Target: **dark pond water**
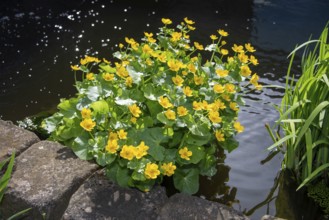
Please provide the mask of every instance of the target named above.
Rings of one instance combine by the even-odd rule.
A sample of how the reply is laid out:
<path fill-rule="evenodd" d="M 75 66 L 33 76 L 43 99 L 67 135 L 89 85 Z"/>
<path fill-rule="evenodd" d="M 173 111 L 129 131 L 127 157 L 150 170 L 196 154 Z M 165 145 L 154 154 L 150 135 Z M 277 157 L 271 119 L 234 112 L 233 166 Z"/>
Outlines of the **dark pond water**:
<path fill-rule="evenodd" d="M 140 40 L 144 31 L 155 32 L 161 25 L 160 18 L 165 17 L 170 18 L 177 24 L 186 16 L 195 21 L 198 35 L 193 36 L 196 41 L 208 43 L 209 35 L 220 28 L 230 32 L 229 42 L 251 43 L 257 48 L 256 54 L 260 63 L 256 70 L 261 77 L 261 82 L 265 85 L 284 85 L 286 71 L 288 64 L 287 56 L 296 44 L 300 44 L 309 39 L 310 35 L 318 37 L 329 18 L 329 0 L 211 0 L 207 1 L 185 0 L 150 0 L 146 1 L 110 0 L 9 0 L 1 0 L 0 5 L 0 118 L 15 121 L 40 112 L 54 108 L 60 99 L 74 95 L 73 78 L 69 65 L 76 64 L 85 54 L 110 58 L 126 35 Z M 247 211 L 265 199 L 273 186 L 275 177 L 280 169 L 281 156 L 277 156 L 264 165 L 260 163 L 268 154 L 266 150 L 272 143 L 264 127 L 265 123 L 273 124 L 278 116 L 272 105 L 279 103 L 282 96 L 282 90 L 268 88 L 259 93 L 246 95 L 247 106 L 240 112 L 240 119 L 246 128 L 245 132 L 236 136 L 241 146 L 230 154 L 226 154 L 225 165 L 219 166 L 219 171 L 212 181 L 203 181 L 200 195 L 213 200 L 230 203 L 238 210 Z M 275 203 L 276 197 L 272 201 L 250 213 L 252 219 L 259 219 L 263 214 L 280 215 L 279 205 Z M 294 73 L 298 75 L 298 65 L 294 69 Z M 279 193 L 275 190 L 274 197 Z M 284 207 L 289 210 L 293 207 Z M 296 209 L 297 213 L 303 211 Z"/>

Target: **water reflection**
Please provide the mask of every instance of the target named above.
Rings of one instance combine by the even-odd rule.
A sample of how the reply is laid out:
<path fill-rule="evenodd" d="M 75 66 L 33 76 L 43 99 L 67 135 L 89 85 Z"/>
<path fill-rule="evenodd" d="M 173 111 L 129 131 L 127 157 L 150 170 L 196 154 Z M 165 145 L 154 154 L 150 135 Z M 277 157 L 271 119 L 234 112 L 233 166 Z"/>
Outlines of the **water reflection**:
<path fill-rule="evenodd" d="M 73 77 L 70 67 L 86 54 L 110 59 L 120 43 L 126 35 L 140 40 L 144 31 L 155 33 L 161 24 L 160 17 L 169 17 L 176 23 L 187 17 L 196 21 L 198 34 L 194 39 L 200 42 L 209 42 L 209 35 L 219 28 L 227 30 L 230 34 L 229 42 L 251 42 L 257 49 L 256 55 L 260 64 L 255 70 L 261 77 L 261 82 L 265 85 L 277 85 L 284 86 L 286 69 L 289 61 L 286 57 L 296 44 L 304 42 L 311 34 L 318 36 L 329 19 L 329 2 L 325 0 L 296 0 L 292 1 L 276 0 L 212 0 L 208 1 L 190 0 L 146 0 L 142 1 L 126 0 L 19 0 L 1 0 L 0 5 L 0 116 L 6 120 L 17 120 L 29 115 L 54 108 L 61 98 L 70 96 L 76 93 L 73 84 Z M 240 120 L 246 128 L 245 132 L 237 136 L 241 146 L 225 158 L 225 164 L 212 182 L 204 181 L 201 187 L 206 190 L 199 192 L 208 198 L 221 199 L 225 193 L 241 202 L 232 204 L 236 208 L 241 210 L 248 209 L 265 199 L 273 184 L 273 179 L 280 168 L 281 157 L 276 157 L 264 166 L 259 163 L 267 156 L 266 147 L 273 144 L 264 127 L 265 123 L 273 124 L 278 116 L 272 105 L 281 103 L 282 90 L 274 88 L 267 88 L 260 92 L 246 94 L 246 107 L 241 110 Z M 259 219 L 264 213 L 275 214 L 275 205 L 272 201 L 267 208 L 261 208 L 253 213 L 252 218 Z M 294 65 L 293 72 L 298 75 L 298 65 Z"/>

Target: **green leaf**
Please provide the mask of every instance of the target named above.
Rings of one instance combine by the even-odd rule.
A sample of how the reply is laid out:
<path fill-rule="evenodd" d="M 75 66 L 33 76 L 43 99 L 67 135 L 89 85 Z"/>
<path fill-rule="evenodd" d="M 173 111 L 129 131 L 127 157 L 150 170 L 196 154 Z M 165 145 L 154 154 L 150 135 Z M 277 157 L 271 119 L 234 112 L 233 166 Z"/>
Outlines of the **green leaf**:
<path fill-rule="evenodd" d="M 102 64 L 98 66 L 106 72 L 111 73 L 113 74 L 116 73 L 116 69 L 112 67 L 109 65 Z"/>
<path fill-rule="evenodd" d="M 122 187 L 128 187 L 129 185 L 129 183 L 131 179 L 131 174 L 130 174 L 128 169 L 127 168 L 119 167 L 117 170 L 116 177 L 117 183 Z"/>
<path fill-rule="evenodd" d="M 0 203 L 2 200 L 3 196 L 5 192 L 5 190 L 9 182 L 11 175 L 14 164 L 15 156 L 15 152 L 13 152 L 10 158 L 10 160 L 6 170 L 2 177 L 1 176 L 0 183 Z"/>
<path fill-rule="evenodd" d="M 93 158 L 93 154 L 92 156 L 91 152 L 93 148 L 88 144 L 88 140 L 89 140 L 88 134 L 84 135 L 82 135 L 74 139 L 74 140 L 71 147 L 74 152 L 80 159 L 86 160 L 90 160 Z"/>
<path fill-rule="evenodd" d="M 166 142 L 170 139 L 168 137 L 163 135 L 163 129 L 158 127 L 154 127 L 156 128 L 148 128 L 144 129 L 140 134 L 139 131 L 136 135 L 136 140 L 138 140 L 138 142 L 143 141 L 144 141 L 147 146 L 149 146 L 148 154 L 158 161 L 162 161 L 164 158 L 164 153 L 165 149 L 161 144 L 161 143 Z"/>
<path fill-rule="evenodd" d="M 60 113 L 58 112 L 56 113 L 51 116 L 47 118 L 42 121 L 41 127 L 47 131 L 49 133 L 51 133 L 56 130 L 56 128 L 62 119 L 63 117 L 64 116 Z"/>
<path fill-rule="evenodd" d="M 191 152 L 192 150 L 192 156 L 190 158 L 189 162 L 195 164 L 196 164 L 201 160 L 203 159 L 205 155 L 204 148 L 200 146 L 188 146 L 188 148 Z"/>
<path fill-rule="evenodd" d="M 164 160 L 162 161 L 171 162 L 176 161 L 177 149 L 175 148 L 171 148 L 173 149 L 165 149 L 164 156 Z"/>
<path fill-rule="evenodd" d="M 64 118 L 62 122 L 63 122 L 63 125 L 62 125 L 57 128 L 55 133 L 56 137 L 53 137 L 57 140 L 62 141 L 67 141 L 78 136 L 82 133 L 83 129 L 80 125 L 80 120 L 77 118 L 69 119 L 71 118 Z"/>
<path fill-rule="evenodd" d="M 101 88 L 98 86 L 89 86 L 87 89 L 86 94 L 89 99 L 93 101 L 98 101 L 96 100 L 100 97 L 102 89 L 101 91 Z"/>
<path fill-rule="evenodd" d="M 196 145 L 200 146 L 208 144 L 211 139 L 212 135 L 211 137 L 210 132 L 208 135 L 202 136 L 194 135 L 190 133 L 186 136 L 186 142 L 187 144 Z"/>
<path fill-rule="evenodd" d="M 231 152 L 239 146 L 239 142 L 233 138 L 228 138 L 222 143 L 221 141 L 221 147 L 226 150 L 230 153 Z"/>
<path fill-rule="evenodd" d="M 209 130 L 208 126 L 204 123 L 198 122 L 197 124 L 193 124 L 189 129 L 190 130 L 192 134 L 199 136 L 209 136 Z"/>
<path fill-rule="evenodd" d="M 62 102 L 58 105 L 58 110 L 59 108 L 61 115 L 62 113 L 64 117 L 71 118 L 75 116 L 77 111 L 76 106 L 78 102 L 78 99 L 76 98 L 71 98 L 73 99 L 65 100 L 66 99 L 60 101 Z"/>
<path fill-rule="evenodd" d="M 194 168 L 191 168 L 187 169 L 179 169 L 174 173 L 173 178 L 175 188 L 179 190 L 181 192 L 186 193 L 191 195 L 196 193 L 199 189 L 199 173 L 198 169 Z"/>
<path fill-rule="evenodd" d="M 146 84 L 143 88 L 145 98 L 146 98 L 153 101 L 157 101 L 160 96 L 164 95 L 164 90 L 163 92 L 161 88 L 156 88 L 155 85 L 148 83 L 150 84 Z"/>
<path fill-rule="evenodd" d="M 116 154 L 105 153 L 103 152 L 98 152 L 97 155 L 96 160 L 97 164 L 99 164 L 101 166 L 105 166 L 111 164 L 116 158 Z"/>
<path fill-rule="evenodd" d="M 105 100 L 101 100 L 99 101 L 98 101 L 91 103 L 90 108 L 94 109 L 92 110 L 97 114 L 103 114 L 107 115 L 109 112 L 109 108 L 108 104 Z"/>
<path fill-rule="evenodd" d="M 162 107 L 159 103 L 154 101 L 148 101 L 150 100 L 146 101 L 146 104 L 151 115 L 152 116 L 154 117 L 155 116 L 159 113 L 162 112 L 163 108 Z"/>
<path fill-rule="evenodd" d="M 169 126 L 173 126 L 175 124 L 175 120 L 170 120 L 165 116 L 164 112 L 161 112 L 157 114 L 157 119 L 164 124 Z"/>

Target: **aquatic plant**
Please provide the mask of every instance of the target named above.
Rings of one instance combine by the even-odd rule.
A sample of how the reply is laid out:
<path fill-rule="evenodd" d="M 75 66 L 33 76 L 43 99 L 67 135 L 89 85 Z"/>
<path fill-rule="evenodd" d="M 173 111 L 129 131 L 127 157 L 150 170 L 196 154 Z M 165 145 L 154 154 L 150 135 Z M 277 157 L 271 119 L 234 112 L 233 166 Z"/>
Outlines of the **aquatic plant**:
<path fill-rule="evenodd" d="M 285 93 L 280 107 L 277 108 L 280 114 L 280 118 L 276 124 L 276 126 L 283 129 L 283 136 L 278 132 L 274 133 L 268 129 L 275 142 L 269 149 L 276 149 L 284 153 L 284 158 L 282 164 L 282 169 L 289 169 L 293 171 L 299 186 L 297 190 L 306 185 L 311 186 L 319 182 L 323 182 L 328 185 L 329 181 L 328 171 L 329 167 L 329 65 L 329 46 L 327 42 L 328 28 L 324 28 L 319 40 L 310 40 L 298 47 L 290 54 L 291 58 L 290 64 L 288 69 Z M 291 75 L 291 68 L 296 52 L 306 46 L 302 57 L 301 68 L 302 74 L 297 83 Z M 316 43 L 312 52 L 308 48 L 311 43 Z"/>
<path fill-rule="evenodd" d="M 9 182 L 13 168 L 14 164 L 15 157 L 15 153 L 14 151 L 10 158 L 6 159 L 7 160 L 0 161 L 0 172 L 2 175 L 0 179 L 0 205 L 5 193 L 5 191 Z M 11 220 L 23 215 L 24 214 L 28 212 L 32 208 L 28 208 L 17 213 L 8 218 L 7 220 Z M 0 212 L 0 218 L 2 217 Z M 4 171 L 2 170 L 5 168 L 6 168 Z"/>
<path fill-rule="evenodd" d="M 76 97 L 69 99 L 62 99 L 58 107 L 59 112 L 44 120 L 42 127 L 50 133 L 50 139 L 61 142 L 72 149 L 79 158 L 87 160 L 95 159 L 98 164 L 106 167 L 107 176 L 122 186 L 136 187 L 143 191 L 148 191 L 156 183 L 161 182 L 164 176 L 172 176 L 175 187 L 182 192 L 193 194 L 197 192 L 199 187 L 199 175 L 212 176 L 216 173 L 216 153 L 219 146 L 230 152 L 239 146 L 233 136 L 245 129 L 237 120 L 238 112 L 243 103 L 242 92 L 253 89 L 261 89 L 258 75 L 252 72 L 249 66 L 258 64 L 257 59 L 251 54 L 256 50 L 249 44 L 235 45 L 229 50 L 224 39 L 229 34 L 222 29 L 210 36 L 212 43 L 206 46 L 191 40 L 189 33 L 195 29 L 194 22 L 186 18 L 175 28 L 171 28 L 172 20 L 164 18 L 157 34 L 145 33 L 140 43 L 126 36 L 124 44 L 119 43 L 119 50 L 113 54 L 116 60 L 113 64 L 106 59 L 101 60 L 95 57 L 86 56 L 80 60 L 80 64 L 71 66 L 75 76 L 75 83 L 78 93 Z M 201 55 L 209 56 L 205 63 Z"/>

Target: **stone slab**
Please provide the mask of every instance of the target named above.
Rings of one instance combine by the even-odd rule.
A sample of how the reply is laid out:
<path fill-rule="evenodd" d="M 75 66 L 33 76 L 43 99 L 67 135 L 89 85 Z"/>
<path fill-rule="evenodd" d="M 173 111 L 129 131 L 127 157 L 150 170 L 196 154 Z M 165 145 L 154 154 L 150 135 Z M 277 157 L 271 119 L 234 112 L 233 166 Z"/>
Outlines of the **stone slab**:
<path fill-rule="evenodd" d="M 163 206 L 157 219 L 158 220 L 177 220 L 175 219 L 184 220 L 207 220 L 211 219 L 222 220 L 249 220 L 249 218 L 245 216 L 241 213 L 235 210 L 234 209 L 218 203 L 209 201 L 198 197 L 192 196 L 187 195 L 182 193 L 178 193 L 169 198 L 168 202 Z"/>
<path fill-rule="evenodd" d="M 0 161 L 1 161 L 9 157 L 12 153 L 14 151 L 16 152 L 16 156 L 18 155 L 29 147 L 35 143 L 40 141 L 38 137 L 32 132 L 23 129 L 19 127 L 14 125 L 13 122 L 0 120 Z"/>
<path fill-rule="evenodd" d="M 168 199 L 164 188 L 159 186 L 154 187 L 153 189 L 146 193 L 140 191 L 136 189 L 123 188 L 109 181 L 102 172 L 98 172 L 87 180 L 72 197 L 68 207 L 63 217 L 63 220 L 99 220 L 128 219 L 141 220 L 156 219 L 159 214 L 160 209 Z"/>
<path fill-rule="evenodd" d="M 15 170 L 13 173 L 1 205 L 0 211 L 6 218 L 17 212 L 27 208 L 33 208 L 25 219 L 31 219 L 35 220 L 42 219 L 60 219 L 65 212 L 71 196 L 90 175 L 98 169 L 98 165 L 78 159 L 70 149 L 54 142 L 42 141 L 31 146 L 16 159 Z"/>

